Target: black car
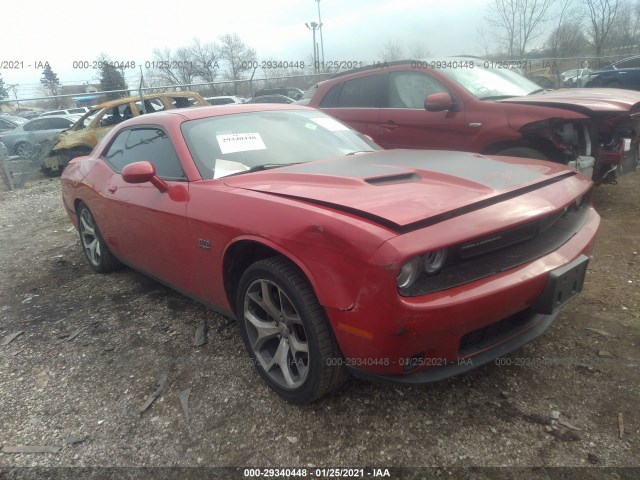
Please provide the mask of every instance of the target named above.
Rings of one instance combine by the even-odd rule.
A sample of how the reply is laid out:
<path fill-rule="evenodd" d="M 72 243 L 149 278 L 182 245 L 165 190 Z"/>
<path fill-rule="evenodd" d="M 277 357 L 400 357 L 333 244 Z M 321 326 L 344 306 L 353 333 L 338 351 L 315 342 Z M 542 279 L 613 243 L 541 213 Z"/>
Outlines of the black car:
<path fill-rule="evenodd" d="M 250 100 L 244 103 L 254 104 L 252 103 L 272 103 L 289 104 L 295 101 L 291 98 L 283 95 L 274 94 L 267 95 L 257 96 Z"/>
<path fill-rule="evenodd" d="M 283 96 L 288 97 L 294 100 L 298 100 L 302 97 L 304 92 L 299 89 L 295 88 L 287 87 L 282 87 L 280 88 L 271 88 L 258 90 L 254 95 L 254 99 L 257 97 L 271 95 L 279 95 Z"/>
<path fill-rule="evenodd" d="M 592 72 L 589 76 L 589 81 L 584 85 L 587 87 L 601 87 L 618 88 L 640 90 L 640 55 L 636 55 L 616 61 L 598 71 Z"/>

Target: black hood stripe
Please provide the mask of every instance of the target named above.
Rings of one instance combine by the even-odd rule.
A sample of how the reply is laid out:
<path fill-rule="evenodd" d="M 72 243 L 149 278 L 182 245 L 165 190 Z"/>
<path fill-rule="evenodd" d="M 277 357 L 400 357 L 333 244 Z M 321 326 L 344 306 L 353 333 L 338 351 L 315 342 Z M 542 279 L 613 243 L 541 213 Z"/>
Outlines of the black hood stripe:
<path fill-rule="evenodd" d="M 357 216 L 374 222 L 399 234 L 403 234 L 431 226 L 456 217 L 494 205 L 545 187 L 552 184 L 559 182 L 576 175 L 576 172 L 570 171 L 552 178 L 507 192 L 461 207 L 418 221 L 402 226 L 383 217 L 360 210 L 335 203 L 308 198 L 300 196 L 257 190 L 247 189 L 253 191 L 307 202 L 330 208 Z"/>

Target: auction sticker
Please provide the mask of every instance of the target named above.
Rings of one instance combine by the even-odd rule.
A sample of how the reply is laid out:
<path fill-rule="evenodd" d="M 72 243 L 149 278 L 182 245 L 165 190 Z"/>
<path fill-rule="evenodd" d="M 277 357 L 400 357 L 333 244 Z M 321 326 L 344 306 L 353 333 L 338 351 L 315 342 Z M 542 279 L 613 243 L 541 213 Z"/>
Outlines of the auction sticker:
<path fill-rule="evenodd" d="M 349 130 L 349 128 L 332 118 L 324 117 L 319 117 L 313 118 L 311 120 L 327 130 L 332 131 L 344 131 Z"/>
<path fill-rule="evenodd" d="M 264 150 L 266 147 L 259 133 L 238 133 L 236 134 L 231 134 L 217 135 L 216 137 L 222 154 L 259 150 Z"/>

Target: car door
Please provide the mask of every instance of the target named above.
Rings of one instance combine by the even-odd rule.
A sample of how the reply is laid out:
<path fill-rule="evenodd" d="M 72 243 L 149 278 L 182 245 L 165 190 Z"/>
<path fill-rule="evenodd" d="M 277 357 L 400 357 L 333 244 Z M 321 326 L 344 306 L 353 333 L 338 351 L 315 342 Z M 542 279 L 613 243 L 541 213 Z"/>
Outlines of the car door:
<path fill-rule="evenodd" d="M 458 103 L 455 95 L 442 83 L 426 72 L 420 71 L 399 71 L 389 73 L 386 84 L 386 103 L 380 111 L 380 122 L 379 143 L 386 148 L 407 148 L 452 149 L 456 150 L 465 143 L 465 137 L 469 135 L 470 126 L 465 124 L 465 113 Z M 438 93 L 448 93 L 456 104 L 455 108 L 449 111 L 430 112 L 424 109 L 424 102 L 426 97 Z"/>
<path fill-rule="evenodd" d="M 378 141 L 380 117 L 380 109 L 382 104 L 386 72 L 357 78 L 335 85 L 329 90 L 320 103 L 319 108 L 350 126 L 356 130 Z"/>
<path fill-rule="evenodd" d="M 186 210 L 188 195 L 188 183 L 180 162 L 169 136 L 158 126 L 132 128 L 120 132 L 111 143 L 102 157 L 112 168 L 113 173 L 106 187 L 105 200 L 95 218 L 104 221 L 105 239 L 116 256 L 131 265 L 160 280 L 182 290 L 197 291 L 194 285 L 198 282 L 187 266 L 192 265 L 191 253 L 193 249 L 187 248 L 189 240 Z M 168 191 L 162 192 L 151 183 L 129 184 L 122 179 L 121 172 L 125 165 L 140 161 L 148 161 L 155 165 L 157 175 L 169 185 Z"/>

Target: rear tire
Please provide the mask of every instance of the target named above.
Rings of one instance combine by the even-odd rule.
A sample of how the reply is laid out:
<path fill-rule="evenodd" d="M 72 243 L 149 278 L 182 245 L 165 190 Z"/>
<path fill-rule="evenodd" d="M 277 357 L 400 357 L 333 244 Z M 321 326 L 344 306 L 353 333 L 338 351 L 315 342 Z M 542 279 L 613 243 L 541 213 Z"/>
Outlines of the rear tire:
<path fill-rule="evenodd" d="M 117 269 L 122 266 L 121 262 L 110 252 L 102 236 L 91 212 L 83 202 L 80 202 L 77 209 L 79 232 L 81 243 L 86 258 L 91 268 L 98 273 L 107 273 Z"/>
<path fill-rule="evenodd" d="M 324 309 L 319 303 L 312 288 L 302 273 L 284 257 L 273 257 L 253 263 L 240 278 L 236 305 L 239 328 L 247 351 L 261 377 L 276 393 L 289 402 L 300 404 L 311 402 L 339 387 L 348 376 L 339 349 L 328 322 Z"/>

